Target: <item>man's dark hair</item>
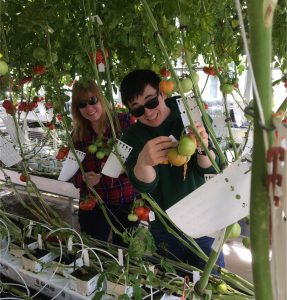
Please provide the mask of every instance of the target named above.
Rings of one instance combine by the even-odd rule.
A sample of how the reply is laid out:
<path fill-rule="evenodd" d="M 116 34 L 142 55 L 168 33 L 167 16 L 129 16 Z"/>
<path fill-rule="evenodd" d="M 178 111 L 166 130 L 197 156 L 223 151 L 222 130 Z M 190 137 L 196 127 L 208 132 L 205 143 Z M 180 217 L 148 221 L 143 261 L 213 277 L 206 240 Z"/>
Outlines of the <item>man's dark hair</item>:
<path fill-rule="evenodd" d="M 136 69 L 125 76 L 121 83 L 120 90 L 122 101 L 122 102 L 125 106 L 129 107 L 128 104 L 133 102 L 134 99 L 143 94 L 144 90 L 147 85 L 151 85 L 154 89 L 158 90 L 159 88 L 160 77 L 154 72 L 152 70 L 142 69 Z"/>

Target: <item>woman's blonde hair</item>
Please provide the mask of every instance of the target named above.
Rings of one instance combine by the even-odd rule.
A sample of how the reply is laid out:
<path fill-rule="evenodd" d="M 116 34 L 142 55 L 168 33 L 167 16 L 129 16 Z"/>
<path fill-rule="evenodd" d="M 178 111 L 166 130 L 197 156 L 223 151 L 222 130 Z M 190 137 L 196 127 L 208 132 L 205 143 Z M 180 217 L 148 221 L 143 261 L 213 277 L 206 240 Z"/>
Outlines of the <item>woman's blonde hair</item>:
<path fill-rule="evenodd" d="M 73 121 L 73 128 L 72 137 L 74 142 L 83 140 L 85 137 L 89 136 L 90 132 L 93 130 L 89 121 L 82 116 L 78 107 L 78 103 L 80 103 L 82 99 L 88 98 L 89 93 L 93 93 L 93 95 L 97 97 L 99 102 L 101 103 L 103 112 L 99 120 L 98 119 L 99 125 L 99 132 L 96 134 L 104 134 L 105 129 L 107 124 L 106 119 L 107 120 L 105 107 L 97 85 L 94 80 L 90 79 L 81 80 L 74 83 L 72 90 L 72 101 L 71 110 Z"/>

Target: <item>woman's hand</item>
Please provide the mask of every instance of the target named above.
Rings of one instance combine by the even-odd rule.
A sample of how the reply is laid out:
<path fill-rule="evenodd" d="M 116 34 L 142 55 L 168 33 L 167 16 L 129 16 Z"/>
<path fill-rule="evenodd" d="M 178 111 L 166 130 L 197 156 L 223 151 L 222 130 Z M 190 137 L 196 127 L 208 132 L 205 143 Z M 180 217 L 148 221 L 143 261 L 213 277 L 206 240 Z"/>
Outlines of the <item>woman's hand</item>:
<path fill-rule="evenodd" d="M 92 171 L 88 172 L 86 172 L 83 177 L 83 181 L 85 182 L 88 187 L 92 187 L 99 183 L 102 176 L 102 175 L 96 173 Z"/>

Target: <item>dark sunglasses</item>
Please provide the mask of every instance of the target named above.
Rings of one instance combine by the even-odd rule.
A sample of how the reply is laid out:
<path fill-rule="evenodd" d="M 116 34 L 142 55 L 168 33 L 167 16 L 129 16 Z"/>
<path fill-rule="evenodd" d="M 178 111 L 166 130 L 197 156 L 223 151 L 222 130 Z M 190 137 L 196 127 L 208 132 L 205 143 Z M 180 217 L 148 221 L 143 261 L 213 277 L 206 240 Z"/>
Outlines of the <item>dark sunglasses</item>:
<path fill-rule="evenodd" d="M 99 99 L 95 96 L 90 97 L 89 99 L 85 100 L 82 101 L 77 104 L 77 106 L 80 110 L 81 109 L 85 108 L 88 104 L 91 105 L 97 104 L 98 100 Z"/>
<path fill-rule="evenodd" d="M 151 99 L 145 103 L 145 104 L 130 110 L 130 112 L 133 116 L 137 117 L 141 117 L 145 112 L 145 108 L 152 109 L 156 108 L 159 104 L 158 95 L 157 93 L 157 96 Z"/>

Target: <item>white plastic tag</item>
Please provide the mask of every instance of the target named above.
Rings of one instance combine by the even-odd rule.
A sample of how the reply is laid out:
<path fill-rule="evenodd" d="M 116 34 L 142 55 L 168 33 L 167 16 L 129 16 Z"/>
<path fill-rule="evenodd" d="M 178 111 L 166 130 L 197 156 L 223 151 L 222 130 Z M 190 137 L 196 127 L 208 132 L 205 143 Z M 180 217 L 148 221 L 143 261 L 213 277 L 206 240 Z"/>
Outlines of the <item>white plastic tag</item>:
<path fill-rule="evenodd" d="M 68 251 L 72 251 L 73 241 L 73 236 L 71 236 L 73 235 L 69 236 L 68 240 L 68 244 L 67 245 Z"/>
<path fill-rule="evenodd" d="M 98 66 L 98 71 L 101 72 L 105 72 L 105 64 L 101 62 L 102 63 L 100 63 L 96 66 Z"/>
<path fill-rule="evenodd" d="M 194 98 L 188 97 L 186 97 L 187 103 L 189 107 L 192 120 L 194 121 L 192 122 L 197 122 L 203 124 L 202 118 L 201 117 L 201 113 L 199 108 Z M 187 112 L 183 103 L 182 98 L 177 98 L 179 99 L 176 99 L 181 115 L 182 120 L 184 127 L 185 127 L 189 126 L 190 124 L 188 117 Z M 186 134 L 188 130 L 186 127 L 186 132 Z"/>
<path fill-rule="evenodd" d="M 193 271 L 193 282 L 194 284 L 198 281 L 200 280 L 200 272 L 198 271 Z"/>
<path fill-rule="evenodd" d="M 30 221 L 29 226 L 28 224 L 28 228 L 27 237 L 31 237 L 33 222 L 34 221 Z"/>
<path fill-rule="evenodd" d="M 116 144 L 109 156 L 101 172 L 103 174 L 110 177 L 114 178 L 118 178 L 119 176 L 123 171 L 122 165 L 121 164 L 118 158 L 115 154 L 116 151 L 115 148 L 116 147 L 118 151 L 118 155 L 119 155 L 123 163 L 124 163 L 132 150 L 132 147 L 117 139 Z"/>
<path fill-rule="evenodd" d="M 43 243 L 41 234 L 38 234 L 38 247 L 39 249 L 43 249 Z"/>
<path fill-rule="evenodd" d="M 215 236 L 214 239 L 213 244 L 212 242 L 212 246 L 211 248 L 216 252 L 218 252 L 222 243 L 224 236 L 224 229 L 223 229 L 219 231 L 218 231 Z"/>
<path fill-rule="evenodd" d="M 85 249 L 83 251 L 83 255 L 84 265 L 86 266 L 90 266 L 89 256 L 88 251 L 89 250 Z"/>
<path fill-rule="evenodd" d="M 11 142 L 6 140 L 4 137 L 0 136 L 0 160 L 8 167 L 10 167 L 22 161 L 22 159 L 18 152 L 14 147 L 14 146 Z"/>
<path fill-rule="evenodd" d="M 155 220 L 155 213 L 152 211 L 150 211 L 149 214 L 149 221 L 151 222 Z"/>
<path fill-rule="evenodd" d="M 118 251 L 118 257 L 119 265 L 122 266 L 124 265 L 123 258 L 123 250 L 119 248 Z"/>

